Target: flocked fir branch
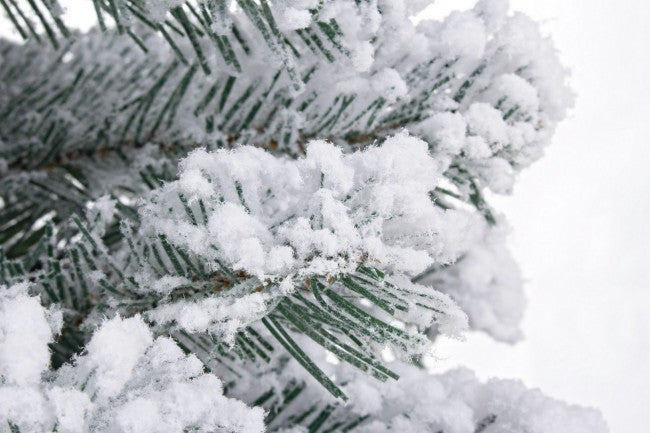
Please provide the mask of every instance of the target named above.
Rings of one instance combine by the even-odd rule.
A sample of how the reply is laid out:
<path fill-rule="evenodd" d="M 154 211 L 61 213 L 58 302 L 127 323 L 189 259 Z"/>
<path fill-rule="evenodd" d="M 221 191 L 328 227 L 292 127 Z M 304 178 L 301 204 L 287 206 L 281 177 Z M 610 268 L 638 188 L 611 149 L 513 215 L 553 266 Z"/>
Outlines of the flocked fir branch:
<path fill-rule="evenodd" d="M 468 326 L 507 343 L 520 340 L 524 299 L 520 272 L 505 246 L 507 227 L 503 217 L 488 205 L 486 192 L 509 193 L 518 172 L 539 158 L 573 99 L 553 45 L 524 14 L 509 14 L 505 0 L 481 0 L 470 11 L 454 12 L 442 21 L 412 19 L 428 2 L 370 0 L 235 0 L 92 0 L 99 25 L 85 33 L 67 27 L 57 0 L 0 0 L 0 8 L 24 42 L 0 41 L 0 295 L 0 431 L 23 432 L 327 432 L 605 432 L 599 413 L 552 400 L 513 381 L 495 380 L 482 384 L 466 369 L 430 376 L 422 362 L 440 334 L 459 338 Z"/>
<path fill-rule="evenodd" d="M 478 431 L 589 432 L 603 430 L 602 420 L 596 411 L 574 407 L 545 397 L 537 390 L 528 391 L 517 381 L 493 380 L 481 385 L 469 370 L 458 369 L 438 376 L 428 375 L 411 366 L 396 364 L 401 380 L 378 388 L 367 376 L 326 362 L 330 374 L 340 376 L 346 390 L 355 398 L 356 404 L 343 406 L 332 400 L 317 408 L 322 397 L 292 379 L 283 393 L 285 400 L 270 406 L 269 411 L 248 407 L 240 401 L 222 396 L 223 385 L 213 374 L 204 373 L 202 363 L 193 355 L 184 355 L 174 341 L 165 337 L 153 338 L 149 329 L 139 316 L 126 319 L 117 317 L 100 325 L 87 345 L 87 353 L 54 372 L 48 371 L 48 380 L 41 379 L 49 364 L 47 345 L 61 327 L 61 312 L 41 307 L 38 299 L 27 294 L 27 284 L 4 288 L 0 301 L 2 341 L 0 369 L 4 382 L 0 390 L 0 415 L 9 421 L 11 428 L 22 431 L 109 432 L 201 431 L 255 433 L 264 431 L 264 419 L 271 425 L 277 424 L 278 404 L 288 404 L 300 394 L 300 417 L 311 420 L 307 427 L 290 426 L 298 420 L 289 418 L 282 419 L 286 427 L 272 430 L 282 432 L 333 431 L 385 432 L 416 431 L 474 432 Z M 255 378 L 256 388 L 244 378 L 246 392 L 251 393 L 283 377 L 281 372 L 270 370 Z M 268 392 L 257 400 L 273 399 Z M 19 320 L 21 316 L 30 318 L 29 323 Z"/>
<path fill-rule="evenodd" d="M 117 317 L 102 324 L 87 344 L 85 354 L 50 374 L 49 381 L 43 382 L 41 376 L 49 367 L 49 352 L 47 346 L 59 331 L 62 323 L 61 311 L 43 309 L 38 299 L 27 295 L 27 284 L 4 288 L 0 304 L 2 314 L 2 348 L 0 359 L 0 373 L 4 381 L 0 393 L 0 415 L 12 429 L 23 431 L 62 431 L 66 432 L 101 431 L 149 432 L 170 431 L 261 432 L 264 428 L 262 410 L 222 396 L 222 383 L 212 374 L 204 373 L 202 363 L 193 355 L 186 356 L 172 339 L 165 337 L 154 338 L 145 323 L 137 316 L 127 319 Z"/>

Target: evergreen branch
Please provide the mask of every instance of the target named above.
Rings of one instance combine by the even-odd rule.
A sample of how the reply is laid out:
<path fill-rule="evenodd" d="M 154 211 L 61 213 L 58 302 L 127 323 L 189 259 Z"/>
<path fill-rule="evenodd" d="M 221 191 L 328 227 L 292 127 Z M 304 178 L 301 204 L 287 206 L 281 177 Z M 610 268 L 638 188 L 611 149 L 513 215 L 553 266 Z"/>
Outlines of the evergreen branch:
<path fill-rule="evenodd" d="M 28 426 L 13 408 L 21 399 L 5 399 L 0 406 L 0 424 L 14 431 L 74 430 L 64 423 L 75 418 L 79 430 L 140 430 L 174 423 L 179 429 L 257 433 L 264 429 L 277 432 L 463 431 L 511 428 L 530 430 L 528 393 L 514 383 L 482 385 L 464 371 L 431 377 L 419 369 L 437 334 L 458 335 L 468 324 L 487 333 L 508 343 L 520 338 L 521 277 L 506 248 L 500 218 L 489 206 L 485 189 L 507 194 L 516 173 L 537 158 L 570 99 L 552 44 L 525 18 L 507 15 L 488 1 L 432 25 L 413 26 L 410 17 L 416 6 L 365 1 L 277 2 L 262 0 L 196 0 L 164 2 L 145 0 L 92 0 L 99 27 L 84 34 L 68 30 L 57 0 L 0 0 L 0 6 L 26 43 L 0 42 L 0 280 L 0 340 L 13 348 L 0 353 L 0 387 L 28 391 L 43 412 Z M 17 378 L 1 353 L 29 351 L 43 352 L 28 384 Z M 535 396 L 533 408 L 547 416 L 590 416 Z M 60 418 L 59 402 L 83 401 L 84 409 Z M 24 327 L 11 326 L 13 311 L 30 311 Z M 175 411 L 182 388 L 183 411 Z M 48 371 L 49 344 L 54 371 Z M 367 397 L 381 383 L 381 393 Z"/>

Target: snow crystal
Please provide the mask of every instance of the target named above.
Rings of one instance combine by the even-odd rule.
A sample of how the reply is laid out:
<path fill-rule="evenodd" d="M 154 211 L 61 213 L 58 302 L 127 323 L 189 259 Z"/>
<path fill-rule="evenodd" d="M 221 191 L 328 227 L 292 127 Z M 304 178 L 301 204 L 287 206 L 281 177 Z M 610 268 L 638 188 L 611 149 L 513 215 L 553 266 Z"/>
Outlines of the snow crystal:
<path fill-rule="evenodd" d="M 493 149 L 495 151 L 500 149 L 508 140 L 507 126 L 502 117 L 502 112 L 494 108 L 490 104 L 484 103 L 474 103 L 469 108 L 465 115 L 470 133 L 480 136 L 486 139 Z"/>
<path fill-rule="evenodd" d="M 413 298 L 410 310 L 399 317 L 402 323 L 419 325 L 423 329 L 431 326 L 435 322 L 437 332 L 453 338 L 462 338 L 462 334 L 467 330 L 468 324 L 468 317 L 461 309 L 457 307 L 454 301 L 447 295 L 431 288 L 417 284 L 413 284 L 408 278 L 402 276 L 391 278 L 391 282 L 402 289 L 409 290 Z M 435 309 L 443 314 L 431 312 L 428 314 L 420 309 L 415 308 L 415 300 L 417 295 L 432 298 L 435 305 Z"/>
<path fill-rule="evenodd" d="M 415 131 L 433 145 L 436 151 L 452 154 L 459 154 L 465 145 L 467 130 L 467 125 L 463 116 L 458 113 L 442 112 L 444 113 L 438 113 L 428 118 L 416 126 Z"/>
<path fill-rule="evenodd" d="M 566 111 L 573 103 L 573 94 L 566 85 L 567 72 L 557 60 L 557 52 L 550 39 L 542 36 L 538 24 L 524 14 L 517 13 L 508 18 L 496 34 L 494 43 L 499 47 L 498 57 L 494 61 L 501 62 L 504 66 L 518 64 L 528 66 L 521 72 L 523 77 L 534 83 L 540 102 L 540 106 L 544 108 L 544 114 L 552 121 L 556 121 L 565 117 Z"/>
<path fill-rule="evenodd" d="M 89 395 L 79 390 L 54 386 L 46 392 L 47 398 L 52 406 L 54 415 L 57 421 L 58 431 L 65 432 L 84 432 L 86 425 L 86 418 L 93 405 Z"/>
<path fill-rule="evenodd" d="M 221 297 L 205 299 L 197 302 L 177 302 L 157 308 L 149 313 L 150 317 L 157 322 L 162 323 L 176 322 L 180 328 L 192 333 L 196 332 L 209 331 L 213 334 L 221 336 L 227 344 L 232 343 L 236 332 L 242 328 L 253 323 L 266 315 L 270 298 L 267 294 L 253 293 L 240 298 L 227 300 Z"/>
<path fill-rule="evenodd" d="M 509 8 L 509 0 L 479 0 L 476 4 L 474 8 L 478 15 L 482 17 L 489 31 L 494 31 L 500 27 L 505 19 Z"/>
<path fill-rule="evenodd" d="M 339 27 L 346 30 L 341 37 L 341 43 L 346 48 L 349 53 L 350 62 L 353 69 L 358 72 L 367 72 L 372 66 L 375 59 L 375 46 L 371 41 L 373 37 L 376 33 L 381 23 L 382 17 L 375 5 L 371 3 L 365 4 L 355 4 L 345 1 L 325 2 L 319 15 L 322 20 L 336 19 Z"/>
<path fill-rule="evenodd" d="M 469 60 L 479 59 L 484 54 L 486 40 L 486 31 L 483 21 L 478 18 L 471 12 L 463 12 L 455 11 L 450 14 L 444 22 L 439 37 L 440 42 L 444 48 L 446 53 L 449 58 L 453 58 L 457 57 Z"/>
<path fill-rule="evenodd" d="M 181 6 L 184 2 L 181 0 L 145 0 L 144 5 L 150 19 L 156 22 L 160 22 L 164 21 L 169 10 L 173 9 L 174 7 Z"/>
<path fill-rule="evenodd" d="M 0 384 L 0 422 L 4 432 L 10 432 L 7 429 L 11 424 L 19 428 L 21 432 L 32 433 L 38 433 L 47 431 L 46 425 L 50 424 L 52 417 L 46 405 L 47 404 L 40 390 L 34 386 L 16 386 Z"/>
<path fill-rule="evenodd" d="M 187 278 L 170 275 L 166 275 L 158 279 L 153 282 L 152 286 L 155 291 L 162 294 L 168 294 L 174 289 L 180 286 L 189 284 L 190 282 Z"/>
<path fill-rule="evenodd" d="M 80 358 L 74 368 L 83 376 L 89 372 L 91 376 L 88 392 L 107 390 L 111 391 L 110 400 L 98 400 L 89 419 L 89 425 L 99 427 L 104 425 L 122 432 L 174 432 L 196 427 L 206 431 L 230 431 L 242 433 L 260 433 L 264 431 L 262 409 L 250 409 L 241 402 L 224 397 L 221 383 L 216 376 L 203 373 L 202 363 L 193 355 L 186 356 L 171 339 L 161 337 L 154 340 L 144 322 L 138 316 L 128 319 L 118 318 L 105 322 L 95 334 L 89 345 L 88 355 Z M 119 363 L 106 357 L 111 351 Z M 101 349 L 97 348 L 99 344 L 106 345 Z"/>
<path fill-rule="evenodd" d="M 288 31 L 305 28 L 311 24 L 312 18 L 309 8 L 315 8 L 319 5 L 317 0 L 282 0 L 284 1 L 274 2 L 274 16 L 279 28 L 284 31 Z"/>
<path fill-rule="evenodd" d="M 242 283 L 239 287 L 229 289 L 228 295 L 212 297 L 198 301 L 181 301 L 161 306 L 148 312 L 147 315 L 154 321 L 160 324 L 168 324 L 174 322 L 182 329 L 190 333 L 203 332 L 207 331 L 214 335 L 218 336 L 227 344 L 232 344 L 237 332 L 265 316 L 270 306 L 275 299 L 288 293 L 293 287 L 287 284 L 287 282 L 280 283 L 278 287 L 256 287 L 249 282 Z"/>
<path fill-rule="evenodd" d="M 369 70 L 373 63 L 375 50 L 374 46 L 369 42 L 359 42 L 355 45 L 350 57 L 353 66 L 355 70 L 360 72 L 364 72 Z"/>
<path fill-rule="evenodd" d="M 154 433 L 162 431 L 169 432 L 183 431 L 192 426 L 203 426 L 204 431 L 215 431 L 250 433 L 264 432 L 262 419 L 263 411 L 259 409 L 249 409 L 243 403 L 223 397 L 221 382 L 214 375 L 202 375 L 183 383 L 173 383 L 161 391 L 154 391 L 129 400 L 116 410 L 115 423 L 124 433 Z"/>
<path fill-rule="evenodd" d="M 53 341 L 53 336 L 59 332 L 62 324 L 61 312 L 49 312 L 41 306 L 39 298 L 29 296 L 28 292 L 29 284 L 21 283 L 10 287 L 0 286 L 0 378 L 3 383 L 21 385 L 38 384 L 40 380 L 41 373 L 49 368 L 50 353 L 47 345 Z"/>
<path fill-rule="evenodd" d="M 607 425 L 598 411 L 590 408 L 583 408 L 546 397 L 537 389 L 527 390 L 521 381 L 493 379 L 487 383 L 484 399 L 487 411 L 499 414 L 495 420 L 493 428 L 503 431 L 528 431 L 532 433 L 555 433 L 559 431 L 579 433 L 608 432 Z"/>
<path fill-rule="evenodd" d="M 119 393 L 130 376 L 132 371 L 139 359 L 153 339 L 151 332 L 138 316 L 132 318 L 111 320 L 102 325 L 87 345 L 88 360 L 96 371 L 96 383 L 101 397 L 111 397 Z M 120 350 L 114 351 L 117 346 Z"/>
<path fill-rule="evenodd" d="M 394 102 L 399 98 L 406 96 L 408 93 L 408 87 L 398 72 L 392 68 L 385 68 L 373 76 L 371 84 L 373 92 L 385 98 L 389 102 Z"/>
<path fill-rule="evenodd" d="M 475 414 L 475 424 L 483 420 L 490 427 L 485 431 L 545 433 L 567 432 L 576 433 L 607 433 L 608 428 L 600 413 L 593 409 L 568 404 L 545 396 L 538 389 L 528 389 L 518 380 L 491 379 L 485 384 L 479 383 L 473 373 L 466 369 L 457 369 L 438 376 L 443 386 L 451 391 L 451 398 L 462 399 L 471 407 Z"/>
<path fill-rule="evenodd" d="M 465 145 L 463 151 L 467 157 L 472 160 L 476 160 L 481 161 L 489 159 L 492 155 L 492 151 L 489 145 L 483 137 L 477 136 L 470 136 L 466 138 Z"/>
<path fill-rule="evenodd" d="M 101 238 L 105 233 L 106 227 L 113 219 L 115 212 L 117 201 L 113 199 L 107 194 L 88 204 L 89 206 L 86 212 L 86 220 L 90 226 L 92 234 L 97 238 Z"/>

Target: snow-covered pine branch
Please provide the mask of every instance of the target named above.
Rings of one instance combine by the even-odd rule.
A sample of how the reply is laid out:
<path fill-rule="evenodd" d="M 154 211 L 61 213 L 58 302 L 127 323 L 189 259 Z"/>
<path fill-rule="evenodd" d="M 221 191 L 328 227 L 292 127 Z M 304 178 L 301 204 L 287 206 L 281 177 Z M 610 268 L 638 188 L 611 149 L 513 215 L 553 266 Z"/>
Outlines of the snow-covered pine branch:
<path fill-rule="evenodd" d="M 26 43 L 0 42 L 0 284 L 0 360 L 0 431 L 184 432 L 193 431 L 316 433 L 342 431 L 479 433 L 485 431 L 606 432 L 598 414 L 553 401 L 510 381 L 479 382 L 464 370 L 433 377 L 422 369 L 422 359 L 440 333 L 457 338 L 468 325 L 507 343 L 519 340 L 524 303 L 521 275 L 505 246 L 506 222 L 487 203 L 484 192 L 509 193 L 517 173 L 540 156 L 572 98 L 551 41 L 524 14 L 509 14 L 506 0 L 481 0 L 469 11 L 455 12 L 442 20 L 413 20 L 428 2 L 401 0 L 165 0 L 92 0 L 100 26 L 84 34 L 67 28 L 57 0 L 0 0 L 0 7 Z"/>
<path fill-rule="evenodd" d="M 5 171 L 1 186 L 10 193 L 7 203 L 29 217 L 25 222 L 26 237 L 7 243 L 12 255 L 22 255 L 32 244 L 25 240 L 39 228 L 33 224 L 41 217 L 67 219 L 72 212 L 81 213 L 86 200 L 106 194 L 135 196 L 159 177 L 172 178 L 177 159 L 198 145 L 211 149 L 239 144 L 255 145 L 294 156 L 302 153 L 308 140 L 326 138 L 345 149 L 364 147 L 406 128 L 426 139 L 464 200 L 474 200 L 484 185 L 501 192 L 510 190 L 515 172 L 538 158 L 571 98 L 565 84 L 565 71 L 558 63 L 552 43 L 541 36 L 536 24 L 521 14 L 508 15 L 504 1 L 482 1 L 471 11 L 454 13 L 442 21 L 424 20 L 415 27 L 409 16 L 416 11 L 406 1 L 370 2 L 327 1 L 309 10 L 310 20 L 300 21 L 295 16 L 305 16 L 305 8 L 278 2 L 268 5 L 273 16 L 294 16 L 289 21 L 308 26 L 303 28 L 278 27 L 285 53 L 267 34 L 269 15 L 250 14 L 262 6 L 243 0 L 234 8 L 211 7 L 221 2 L 164 3 L 185 9 L 184 18 L 171 13 L 157 33 L 134 18 L 119 21 L 147 45 L 147 54 L 125 33 L 93 31 L 76 35 L 57 52 L 47 45 L 31 43 L 24 45 L 2 42 L 0 72 L 0 121 L 13 126 L 0 132 Z M 226 34 L 218 33 L 237 54 L 239 71 L 222 59 L 221 44 L 210 37 L 205 21 L 193 22 L 194 34 L 213 74 L 204 76 L 195 60 L 194 47 L 182 24 L 196 19 L 190 10 L 204 10 L 212 17 L 210 29 L 226 25 Z M 112 0 L 120 16 L 147 17 L 148 9 L 139 2 Z M 119 170 L 124 176 L 104 176 L 105 165 Z M 151 12 L 151 20 L 158 23 L 159 9 Z M 300 93 L 293 88 L 296 75 L 300 80 Z M 152 154 L 147 142 L 158 146 Z M 169 34 L 177 40 L 170 46 Z"/>
<path fill-rule="evenodd" d="M 526 303 L 525 296 L 522 289 L 523 283 L 521 272 L 506 246 L 506 229 L 500 226 L 484 231 L 480 238 L 451 266 L 440 268 L 434 266 L 414 279 L 419 284 L 435 287 L 452 297 L 469 317 L 470 327 L 487 333 L 494 339 L 511 343 L 519 341 L 523 336 L 520 328 Z"/>
<path fill-rule="evenodd" d="M 0 431 L 81 433 L 86 432 L 178 432 L 187 430 L 238 433 L 261 433 L 265 431 L 263 411 L 222 395 L 222 383 L 215 375 L 203 373 L 203 364 L 193 355 L 185 355 L 172 339 L 161 337 L 155 338 L 140 317 L 124 319 L 118 317 L 103 323 L 94 333 L 86 347 L 86 353 L 56 371 L 49 371 L 48 346 L 61 328 L 61 312 L 41 307 L 38 297 L 28 296 L 28 285 L 20 284 L 1 290 L 0 300 L 0 416 L 8 423 L 0 427 Z M 593 410 L 580 408 L 544 397 L 538 390 L 528 391 L 517 381 L 494 380 L 482 385 L 471 372 L 462 369 L 435 376 L 408 365 L 391 365 L 400 375 L 400 381 L 379 388 L 365 375 L 331 364 L 327 368 L 329 374 L 335 375 L 356 404 L 342 406 L 329 402 L 329 417 L 321 421 L 324 427 L 343 427 L 369 417 L 373 420 L 354 430 L 363 433 L 444 431 L 450 433 L 469 433 L 479 431 L 526 431 L 531 433 L 580 432 L 605 432 L 606 428 L 599 414 Z M 277 372 L 270 371 L 255 379 L 256 385 L 248 387 L 245 392 L 252 393 L 278 381 Z M 305 409 L 324 397 L 317 391 L 298 388 L 303 395 L 299 406 Z M 298 426 L 281 428 L 282 433 L 309 431 Z M 295 421 L 283 420 L 289 425 Z"/>
<path fill-rule="evenodd" d="M 129 245 L 128 254 L 109 267 L 121 269 L 118 280 L 101 271 L 109 266 L 96 265 L 90 276 L 95 289 L 104 294 L 96 313 L 113 310 L 128 316 L 139 311 L 162 332 L 205 333 L 230 346 L 261 319 L 270 318 L 264 324 L 276 339 L 286 326 L 305 334 L 359 369 L 372 371 L 382 380 L 393 376 L 375 356 L 388 344 L 406 358 L 423 355 L 431 344 L 424 334 L 432 330 L 457 337 L 466 327 L 466 316 L 446 294 L 411 282 L 410 278 L 434 264 L 450 264 L 469 247 L 487 226 L 481 217 L 468 211 L 440 209 L 429 195 L 442 176 L 424 141 L 403 133 L 384 141 L 384 145 L 345 155 L 332 144 L 317 140 L 308 144 L 305 156 L 295 160 L 276 156 L 252 146 L 212 152 L 197 150 L 181 161 L 178 180 L 164 184 L 144 197 L 139 207 L 140 227 L 135 233 L 126 224 L 122 229 Z M 78 245 L 104 250 L 100 235 L 114 204 L 103 199 L 93 206 L 86 219 L 99 221 L 87 230 Z M 315 377 L 331 386 L 318 370 L 305 366 Z"/>
<path fill-rule="evenodd" d="M 61 312 L 43 308 L 38 298 L 29 296 L 27 283 L 8 287 L 2 286 L 0 292 L 0 421 L 0 431 L 81 433 L 86 432 L 121 432 L 140 433 L 198 431 L 232 433 L 260 433 L 264 432 L 263 409 L 248 407 L 242 402 L 223 396 L 222 384 L 216 376 L 203 372 L 204 366 L 194 355 L 185 355 L 172 339 L 164 337 L 154 338 L 146 324 L 138 317 L 124 319 L 117 317 L 104 323 L 96 330 L 88 343 L 84 354 L 56 371 L 49 371 L 49 346 L 60 330 L 62 323 Z"/>
<path fill-rule="evenodd" d="M 153 191 L 140 212 L 143 233 L 163 234 L 172 242 L 196 254 L 265 280 L 276 280 L 291 276 L 301 280 L 311 275 L 326 275 L 353 272 L 361 263 L 372 264 L 392 273 L 415 275 L 434 263 L 452 263 L 472 241 L 471 227 L 475 225 L 471 213 L 459 210 L 445 210 L 436 206 L 429 195 L 439 182 L 442 174 L 440 167 L 430 155 L 424 141 L 403 133 L 383 141 L 381 146 L 347 154 L 326 141 L 313 141 L 307 144 L 305 156 L 295 160 L 274 156 L 255 147 L 240 147 L 234 150 L 195 151 L 180 162 L 179 179 Z"/>
<path fill-rule="evenodd" d="M 431 374 L 416 367 L 396 361 L 387 365 L 401 376 L 399 381 L 388 382 L 377 388 L 373 379 L 341 364 L 323 363 L 326 372 L 337 379 L 354 404 L 338 405 L 328 399 L 317 408 L 332 412 L 329 418 L 324 424 L 322 432 L 337 425 L 332 431 L 345 431 L 343 427 L 357 422 L 358 426 L 348 431 L 363 433 L 418 433 L 427 432 L 464 433 L 518 432 L 541 433 L 569 432 L 573 433 L 606 432 L 607 426 L 597 410 L 568 404 L 545 396 L 537 389 L 527 389 L 519 380 L 491 379 L 485 382 L 478 380 L 474 373 L 464 368 L 458 368 L 442 374 Z M 300 404 L 305 410 L 324 398 L 308 388 L 299 394 Z M 319 356 L 317 347 L 303 343 L 307 351 L 315 357 Z M 272 377 L 262 376 L 256 379 L 258 383 L 272 382 Z M 277 425 L 289 424 L 288 420 L 276 420 Z M 303 433 L 309 430 L 298 428 L 294 430 Z"/>

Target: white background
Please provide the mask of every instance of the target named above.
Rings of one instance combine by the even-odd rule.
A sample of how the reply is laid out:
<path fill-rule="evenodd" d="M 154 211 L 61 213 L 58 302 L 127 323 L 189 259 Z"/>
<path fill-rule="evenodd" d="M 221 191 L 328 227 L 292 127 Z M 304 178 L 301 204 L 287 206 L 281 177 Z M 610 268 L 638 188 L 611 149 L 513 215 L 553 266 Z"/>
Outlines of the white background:
<path fill-rule="evenodd" d="M 601 408 L 613 433 L 646 433 L 650 428 L 650 198 L 650 1 L 646 0 L 511 0 L 512 9 L 524 12 L 542 22 L 544 31 L 552 36 L 564 62 L 572 71 L 571 84 L 577 95 L 577 103 L 569 118 L 560 127 L 545 157 L 521 175 L 512 197 L 491 199 L 510 219 L 513 230 L 511 245 L 527 279 L 529 306 L 524 324 L 526 340 L 514 347 L 496 343 L 481 334 L 470 334 L 466 342 L 442 341 L 438 347 L 436 369 L 440 371 L 459 365 L 468 365 L 482 377 L 520 377 L 527 385 L 538 387 L 551 396 Z M 90 0 L 62 0 L 78 27 L 87 27 L 94 22 Z M 439 17 L 451 10 L 472 7 L 473 0 L 438 0 L 426 13 Z M 0 34 L 7 34 L 8 24 L 0 20 Z"/>

